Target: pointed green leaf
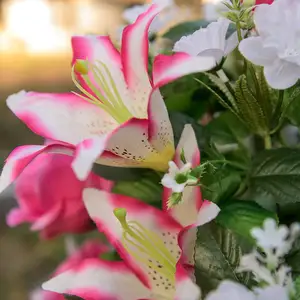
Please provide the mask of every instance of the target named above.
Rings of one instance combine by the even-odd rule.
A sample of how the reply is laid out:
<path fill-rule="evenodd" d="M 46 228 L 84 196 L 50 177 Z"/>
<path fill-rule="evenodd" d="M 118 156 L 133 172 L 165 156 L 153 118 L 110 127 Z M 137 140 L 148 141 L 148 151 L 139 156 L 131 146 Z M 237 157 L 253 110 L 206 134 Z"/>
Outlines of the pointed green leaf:
<path fill-rule="evenodd" d="M 196 282 L 201 288 L 204 295 L 218 286 L 221 281 L 225 279 L 237 281 L 245 284 L 249 283 L 250 278 L 249 274 L 243 273 L 237 273 L 236 270 L 239 265 L 240 259 L 244 251 L 250 249 L 249 246 L 239 239 L 229 230 L 212 222 L 211 223 L 200 227 L 198 229 L 197 239 L 195 251 L 195 267 Z"/>
<path fill-rule="evenodd" d="M 263 223 L 266 218 L 270 218 L 277 219 L 276 215 L 268 210 L 264 209 L 254 202 L 250 201 L 232 200 L 227 202 L 223 205 L 221 205 L 221 210 L 217 218 L 217 222 L 227 228 L 238 234 L 252 241 L 253 240 L 250 231 L 255 227 L 261 227 Z"/>
<path fill-rule="evenodd" d="M 300 202 L 300 149 L 280 148 L 282 149 L 277 149 L 267 150 L 260 153 L 254 158 L 250 174 L 249 183 L 250 192 L 256 194 L 264 194 L 271 197 L 276 203 L 281 204 L 293 203 Z"/>

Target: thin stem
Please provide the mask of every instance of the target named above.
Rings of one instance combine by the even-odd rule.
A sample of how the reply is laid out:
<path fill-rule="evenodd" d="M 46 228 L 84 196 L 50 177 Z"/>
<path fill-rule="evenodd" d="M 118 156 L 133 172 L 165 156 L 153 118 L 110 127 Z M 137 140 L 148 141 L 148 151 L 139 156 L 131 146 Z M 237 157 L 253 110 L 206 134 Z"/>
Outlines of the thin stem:
<path fill-rule="evenodd" d="M 266 135 L 264 138 L 264 143 L 265 149 L 270 149 L 272 148 L 272 144 L 271 137 L 270 135 Z"/>

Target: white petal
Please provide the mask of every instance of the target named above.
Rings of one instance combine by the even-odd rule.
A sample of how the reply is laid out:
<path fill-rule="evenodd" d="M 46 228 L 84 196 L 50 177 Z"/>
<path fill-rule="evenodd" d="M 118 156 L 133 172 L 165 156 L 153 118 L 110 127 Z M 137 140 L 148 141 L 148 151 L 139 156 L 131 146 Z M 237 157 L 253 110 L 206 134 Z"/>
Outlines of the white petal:
<path fill-rule="evenodd" d="M 263 42 L 261 37 L 250 37 L 243 40 L 242 41 L 239 45 L 239 49 L 243 56 L 247 59 L 254 64 L 261 66 L 264 66 L 271 65 L 277 57 L 276 50 L 275 48 L 265 47 L 264 48 Z"/>
<path fill-rule="evenodd" d="M 256 298 L 254 294 L 245 287 L 243 285 L 233 282 L 231 282 L 226 280 L 221 283 L 217 290 L 210 293 L 207 295 L 206 300 L 236 300 L 256 300 Z"/>
<path fill-rule="evenodd" d="M 232 52 L 238 45 L 239 44 L 237 32 L 234 32 L 234 33 L 230 35 L 230 36 L 226 41 L 225 49 L 224 50 L 225 56 L 226 56 Z"/>
<path fill-rule="evenodd" d="M 81 297 L 91 300 L 106 299 L 131 300 L 148 298 L 150 294 L 148 290 L 126 266 L 123 262 L 109 262 L 93 259 L 86 259 L 78 267 L 58 275 L 42 285 L 42 289 L 54 292 L 73 295 Z"/>
<path fill-rule="evenodd" d="M 278 59 L 274 61 L 272 65 L 269 65 L 264 68 L 264 73 L 267 81 L 270 86 L 275 89 L 284 89 L 288 88 L 292 86 L 297 82 L 300 77 L 300 67 L 294 64 L 292 64 Z"/>
<path fill-rule="evenodd" d="M 288 300 L 290 299 L 288 295 L 287 289 L 281 286 L 272 286 L 268 287 L 259 291 L 258 295 L 257 300 Z"/>
<path fill-rule="evenodd" d="M 86 140 L 81 143 L 77 146 L 75 157 L 72 163 L 72 167 L 77 177 L 81 180 L 85 180 L 88 176 L 92 168 L 93 164 L 97 159 L 102 154 L 106 147 L 107 135 L 97 138 Z"/>

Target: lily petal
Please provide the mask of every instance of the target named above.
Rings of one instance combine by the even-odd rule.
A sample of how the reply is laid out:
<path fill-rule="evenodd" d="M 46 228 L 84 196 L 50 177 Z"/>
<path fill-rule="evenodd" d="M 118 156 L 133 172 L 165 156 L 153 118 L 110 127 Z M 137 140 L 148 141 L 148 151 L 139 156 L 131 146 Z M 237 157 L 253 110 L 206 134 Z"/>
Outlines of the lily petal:
<path fill-rule="evenodd" d="M 72 163 L 72 167 L 78 179 L 82 180 L 86 180 L 93 166 L 93 164 L 101 155 L 104 151 L 108 140 L 108 135 L 104 135 L 104 136 L 88 139 L 85 140 L 81 143 L 77 145 L 74 159 Z"/>
<path fill-rule="evenodd" d="M 151 23 L 155 17 L 161 10 L 161 6 L 156 4 L 151 6 L 148 10 L 140 15 L 134 23 L 126 27 L 123 32 L 121 53 L 122 59 L 123 68 L 125 76 L 126 81 L 130 89 L 135 90 L 137 85 L 141 85 L 148 88 L 150 94 L 151 88 L 148 73 L 148 55 L 149 47 L 148 34 L 149 28 Z"/>
<path fill-rule="evenodd" d="M 0 193 L 14 181 L 22 172 L 32 160 L 36 158 L 39 154 L 47 152 L 59 153 L 68 155 L 72 155 L 74 151 L 72 147 L 68 147 L 63 145 L 57 144 L 50 144 L 52 145 L 41 146 L 35 145 L 21 146 L 14 149 L 6 160 L 6 162 L 2 170 L 0 181 Z"/>
<path fill-rule="evenodd" d="M 167 204 L 168 200 L 173 191 L 165 187 L 163 197 L 163 208 L 169 212 L 183 227 L 188 226 L 196 222 L 197 216 L 200 208 L 202 204 L 202 198 L 201 191 L 199 186 L 189 186 L 184 189 L 183 194 L 182 202 L 168 210 Z M 193 168 L 200 164 L 200 153 L 194 131 L 191 125 L 185 125 L 185 126 L 176 150 L 174 160 L 177 166 L 180 168 L 184 165 L 180 157 L 182 150 L 184 150 L 186 161 L 191 163 Z"/>
<path fill-rule="evenodd" d="M 124 28 L 122 39 L 122 47 L 121 51 L 123 68 L 125 78 L 133 99 L 133 105 L 136 111 L 141 117 L 145 117 L 145 112 L 147 112 L 148 100 L 152 89 L 148 73 L 148 56 L 149 48 L 148 33 L 150 25 L 154 18 L 159 13 L 161 9 L 160 5 L 152 5 L 148 10 L 140 15 L 134 23 Z"/>
<path fill-rule="evenodd" d="M 185 53 L 176 53 L 170 56 L 160 54 L 155 58 L 153 66 L 153 83 L 155 88 L 158 88 L 162 86 L 183 76 L 194 73 L 206 71 L 211 69 L 215 67 L 216 63 L 214 57 L 205 57 L 201 56 L 197 57 L 191 56 Z"/>
<path fill-rule="evenodd" d="M 176 275 L 176 289 L 175 300 L 196 300 L 200 299 L 201 295 L 201 291 L 200 289 L 190 278 L 183 267 L 178 264 L 177 266 Z"/>
<path fill-rule="evenodd" d="M 154 148 L 152 144 L 149 141 L 149 124 L 148 120 L 132 118 L 132 119 L 123 124 L 111 133 L 107 139 L 106 150 L 110 151 L 111 153 L 104 154 L 97 162 L 101 164 L 117 166 L 126 166 L 141 167 L 145 168 L 149 167 L 153 169 L 163 170 L 167 169 L 167 160 L 164 152 L 160 152 Z"/>
<path fill-rule="evenodd" d="M 51 279 L 42 285 L 43 290 L 80 297 L 86 300 L 104 300 L 109 299 L 124 300 L 147 299 L 150 295 L 149 290 L 146 288 L 123 262 L 114 262 L 104 261 L 97 259 L 86 259 L 79 265 Z"/>
<path fill-rule="evenodd" d="M 149 137 L 150 143 L 154 146 L 157 151 L 161 153 L 165 153 L 166 157 L 166 161 L 171 160 L 175 152 L 174 145 L 173 129 L 169 117 L 168 112 L 163 99 L 161 95 L 159 89 L 153 90 L 150 96 L 149 104 L 148 108 L 149 128 Z"/>
<path fill-rule="evenodd" d="M 116 122 L 106 113 L 94 105 L 71 93 L 61 94 L 54 94 L 27 92 L 23 91 L 17 94 L 11 95 L 7 100 L 7 105 L 19 119 L 20 119 L 35 133 L 49 139 L 60 141 L 75 145 L 86 139 L 101 135 L 111 131 L 117 126 Z"/>
<path fill-rule="evenodd" d="M 196 242 L 197 234 L 197 227 L 201 226 L 211 221 L 216 218 L 216 217 L 220 211 L 220 209 L 217 205 L 212 202 L 205 200 L 202 205 L 198 213 L 194 224 L 191 225 L 184 228 L 184 230 L 180 233 L 179 238 L 179 244 L 182 250 L 183 255 L 180 260 L 183 265 L 189 267 L 193 267 L 194 263 L 194 251 Z"/>
<path fill-rule="evenodd" d="M 159 285 L 161 288 L 167 278 L 156 276 L 152 264 L 160 264 L 146 253 L 139 250 L 128 242 L 125 248 L 124 244 L 123 235 L 124 231 L 119 221 L 114 214 L 114 210 L 118 208 L 123 208 L 127 210 L 126 222 L 136 222 L 141 225 L 146 229 L 157 235 L 160 239 L 164 241 L 166 246 L 174 256 L 174 260 L 178 260 L 181 254 L 177 242 L 177 237 L 182 228 L 176 221 L 167 214 L 159 210 L 136 199 L 122 195 L 111 194 L 106 192 L 94 189 L 85 189 L 83 193 L 84 202 L 90 216 L 96 224 L 99 230 L 104 232 L 107 237 L 123 259 L 135 272 L 142 282 L 149 287 Z M 136 258 L 142 257 L 143 263 Z M 157 267 L 162 268 L 163 266 Z"/>

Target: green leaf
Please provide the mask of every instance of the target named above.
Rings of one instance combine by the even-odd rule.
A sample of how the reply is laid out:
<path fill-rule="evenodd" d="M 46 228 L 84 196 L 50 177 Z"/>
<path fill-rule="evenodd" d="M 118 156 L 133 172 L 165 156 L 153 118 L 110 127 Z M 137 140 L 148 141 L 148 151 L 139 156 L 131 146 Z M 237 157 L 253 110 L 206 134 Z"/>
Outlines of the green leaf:
<path fill-rule="evenodd" d="M 216 288 L 223 279 L 238 281 L 244 284 L 249 283 L 250 277 L 248 273 L 237 273 L 236 270 L 239 265 L 241 257 L 244 251 L 248 251 L 248 245 L 238 238 L 229 230 L 212 222 L 209 224 L 199 227 L 197 237 L 195 252 L 195 267 L 196 282 L 201 288 L 203 293 L 206 294 L 211 290 Z"/>
<path fill-rule="evenodd" d="M 227 168 L 226 166 L 221 166 L 214 172 L 209 172 L 203 175 L 201 179 L 203 197 L 217 203 L 230 197 L 232 197 L 239 187 L 241 182 L 241 177 L 239 173 L 231 168 Z"/>
<path fill-rule="evenodd" d="M 263 223 L 266 218 L 270 218 L 277 219 L 276 215 L 268 210 L 264 209 L 254 202 L 248 201 L 231 200 L 221 206 L 221 210 L 217 218 L 217 222 L 223 226 L 244 237 L 252 241 L 252 237 L 250 233 L 251 229 L 255 227 L 261 227 Z"/>
<path fill-rule="evenodd" d="M 94 164 L 93 168 L 93 172 L 107 179 L 115 181 L 122 180 L 134 181 L 142 177 L 144 173 L 148 171 L 149 170 L 138 168 L 127 168 L 113 167 L 96 164 Z"/>
<path fill-rule="evenodd" d="M 195 31 L 202 27 L 206 27 L 209 23 L 208 21 L 202 20 L 199 20 L 195 21 L 185 22 L 175 26 L 163 35 L 163 37 L 171 40 L 174 42 L 178 41 L 182 36 L 189 35 L 193 33 Z"/>
<path fill-rule="evenodd" d="M 300 113 L 299 115 L 300 107 L 300 88 L 298 87 L 295 88 L 291 90 L 288 90 L 288 95 L 287 99 L 288 99 L 285 104 L 285 105 L 287 108 L 287 116 L 288 118 L 292 123 L 293 124 L 299 127 L 300 127 Z"/>
<path fill-rule="evenodd" d="M 165 103 L 169 111 L 173 111 L 186 112 L 189 110 L 194 92 L 200 87 L 191 76 L 186 76 L 178 80 L 165 86 L 160 89 L 163 97 L 165 99 Z"/>
<path fill-rule="evenodd" d="M 162 185 L 159 183 L 160 179 L 157 175 L 158 174 L 150 173 L 145 177 L 143 177 L 138 180 L 134 181 L 121 181 L 117 182 L 113 188 L 113 193 L 120 194 L 136 198 L 143 201 L 148 203 L 160 205 L 162 197 Z"/>
<path fill-rule="evenodd" d="M 295 291 L 296 291 L 295 295 L 293 299 L 297 300 L 300 299 L 300 276 L 298 276 L 295 281 L 294 286 L 295 284 Z"/>
<path fill-rule="evenodd" d="M 250 193 L 261 194 L 272 197 L 276 203 L 281 204 L 293 203 L 300 202 L 300 150 L 298 149 L 280 148 L 282 149 L 277 149 L 267 150 L 260 153 L 254 158 L 252 165 L 252 169 L 250 173 L 250 179 L 249 183 Z"/>
<path fill-rule="evenodd" d="M 286 258 L 286 262 L 291 268 L 292 266 L 292 272 L 293 278 L 300 276 L 300 238 L 298 238 L 298 239 L 294 245 L 292 250 Z M 296 298 L 297 300 L 299 299 L 297 298 Z"/>
<path fill-rule="evenodd" d="M 264 115 L 264 112 L 260 104 L 256 98 L 252 93 L 248 86 L 247 79 L 245 75 L 241 75 L 237 81 L 236 80 L 235 93 L 236 101 L 238 109 L 239 114 L 243 119 L 250 130 L 259 135 L 264 136 L 268 132 L 268 128 L 266 124 L 266 119 Z"/>
<path fill-rule="evenodd" d="M 207 136 L 211 136 L 212 139 L 215 143 L 222 144 L 238 143 L 249 135 L 249 131 L 246 127 L 235 115 L 228 111 L 226 111 L 219 116 L 208 124 L 205 128 Z"/>
<path fill-rule="evenodd" d="M 178 142 L 181 136 L 183 129 L 186 124 L 191 124 L 195 132 L 196 137 L 200 148 L 203 148 L 205 143 L 205 139 L 204 134 L 203 127 L 199 124 L 192 118 L 184 114 L 176 112 L 170 112 L 170 119 L 173 129 L 175 144 L 177 145 Z"/>
<path fill-rule="evenodd" d="M 67 300 L 82 300 L 82 298 L 75 296 L 70 296 L 66 295 L 63 297 Z"/>

